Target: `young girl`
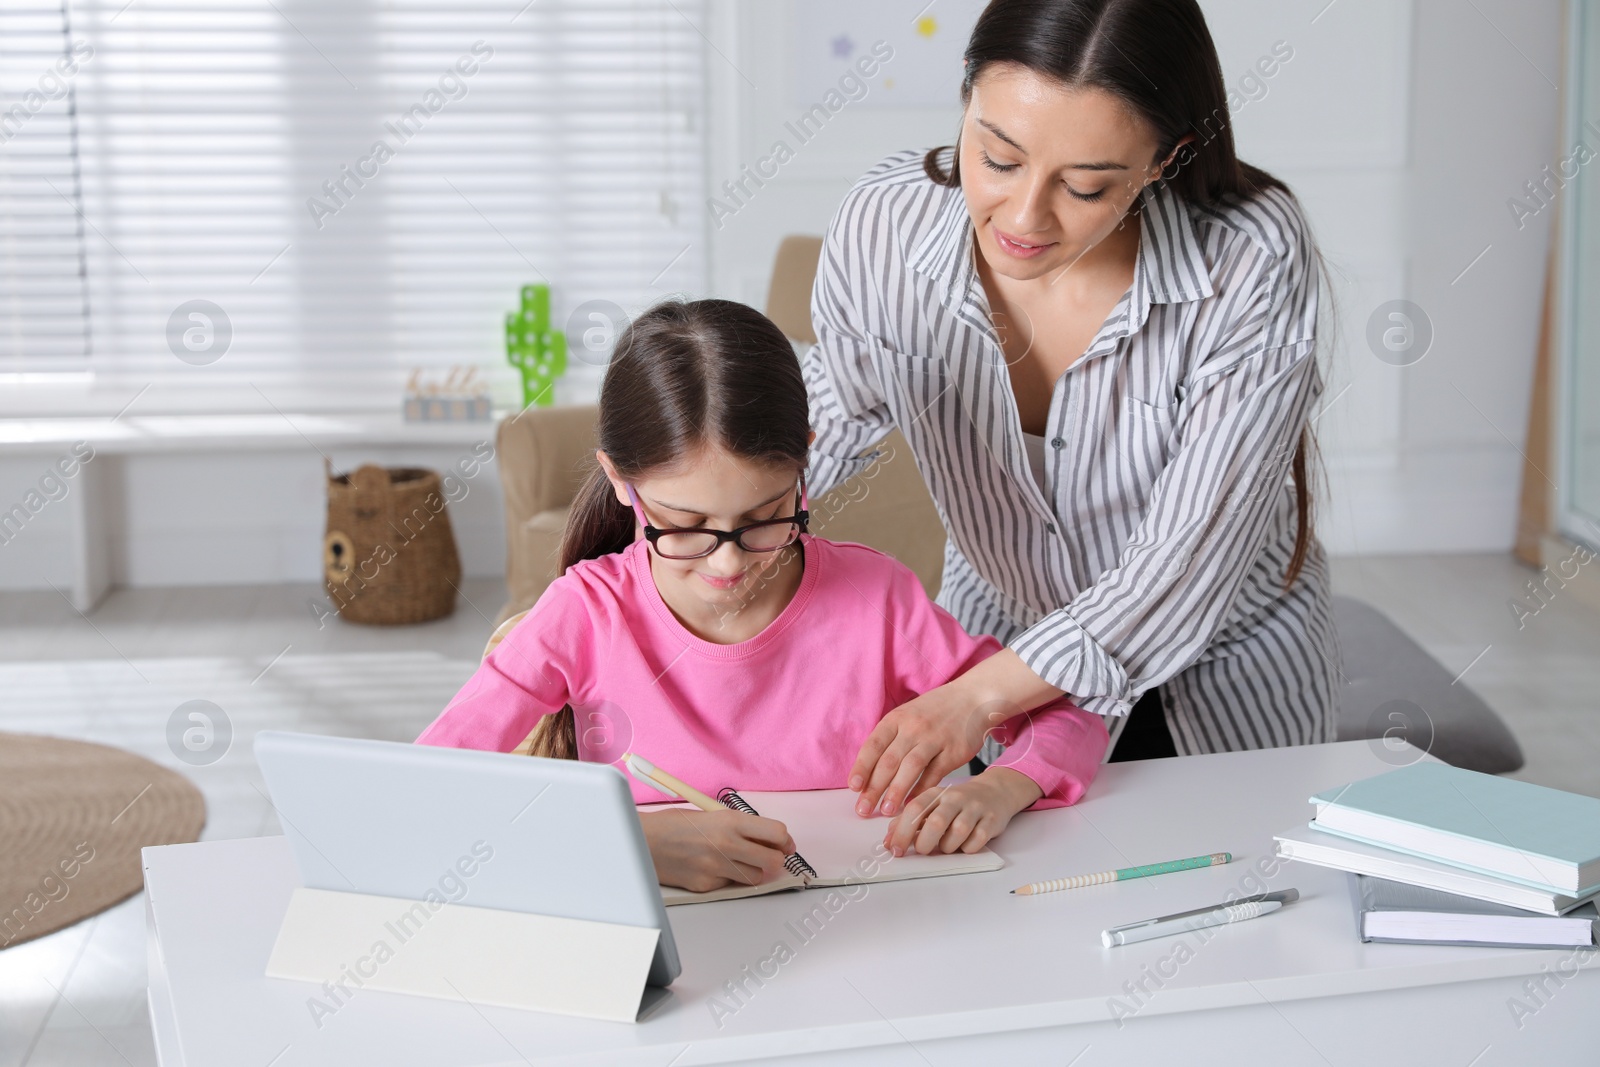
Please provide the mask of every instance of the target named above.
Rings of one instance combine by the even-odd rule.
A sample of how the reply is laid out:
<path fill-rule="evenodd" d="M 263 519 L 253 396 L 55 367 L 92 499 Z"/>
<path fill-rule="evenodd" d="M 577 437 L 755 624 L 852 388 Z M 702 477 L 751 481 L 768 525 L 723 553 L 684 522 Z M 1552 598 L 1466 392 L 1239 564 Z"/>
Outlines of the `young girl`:
<path fill-rule="evenodd" d="M 641 315 L 621 336 L 602 388 L 597 426 L 598 466 L 575 500 L 565 535 L 559 576 L 417 742 L 510 752 L 534 730 L 534 754 L 614 763 L 630 749 L 713 796 L 724 785 L 751 790 L 842 789 L 861 742 L 888 710 L 953 678 L 1000 649 L 992 637 L 973 638 L 929 598 L 910 569 L 871 548 L 809 536 L 803 473 L 811 440 L 805 387 L 790 343 L 770 320 L 738 302 L 662 302 Z M 885 842 L 893 852 L 977 851 L 1024 808 L 1068 805 L 1083 797 L 1109 741 L 1102 719 L 1059 700 L 1026 714 L 1013 707 L 990 717 L 1007 751 L 980 775 L 918 796 L 888 825 Z M 640 815 L 660 881 L 698 891 L 771 878 L 796 846 L 781 823 L 743 813 L 668 810 Z M 638 804 L 670 799 L 630 778 Z"/>

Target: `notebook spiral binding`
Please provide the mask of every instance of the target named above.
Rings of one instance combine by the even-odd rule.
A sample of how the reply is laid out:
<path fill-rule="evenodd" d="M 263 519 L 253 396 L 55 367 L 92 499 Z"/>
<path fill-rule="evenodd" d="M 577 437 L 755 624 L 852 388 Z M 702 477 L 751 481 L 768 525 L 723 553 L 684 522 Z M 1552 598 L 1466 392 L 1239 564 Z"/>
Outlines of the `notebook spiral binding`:
<path fill-rule="evenodd" d="M 717 795 L 717 800 L 731 809 L 750 815 L 760 815 L 757 811 L 734 790 L 730 787 L 725 787 Z"/>
<path fill-rule="evenodd" d="M 730 787 L 724 787 L 717 795 L 717 800 L 732 810 L 759 817 L 758 812 L 734 790 Z M 818 872 L 797 852 L 785 858 L 784 867 L 792 875 L 797 877 L 818 878 Z"/>
<path fill-rule="evenodd" d="M 817 873 L 806 860 L 797 853 L 787 856 L 783 865 L 789 873 L 798 877 L 814 878 L 819 877 Z"/>

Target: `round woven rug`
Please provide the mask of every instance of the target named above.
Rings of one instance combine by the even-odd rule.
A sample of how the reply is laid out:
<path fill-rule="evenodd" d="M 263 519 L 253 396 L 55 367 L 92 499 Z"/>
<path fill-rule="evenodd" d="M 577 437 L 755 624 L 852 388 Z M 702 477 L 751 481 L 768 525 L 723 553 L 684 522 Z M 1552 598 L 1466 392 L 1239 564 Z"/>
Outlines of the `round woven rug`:
<path fill-rule="evenodd" d="M 138 892 L 144 886 L 140 852 L 143 846 L 196 841 L 205 821 L 205 805 L 200 791 L 183 776 L 132 753 L 94 743 L 35 735 L 0 733 L 0 950 L 37 938 L 100 912 Z"/>

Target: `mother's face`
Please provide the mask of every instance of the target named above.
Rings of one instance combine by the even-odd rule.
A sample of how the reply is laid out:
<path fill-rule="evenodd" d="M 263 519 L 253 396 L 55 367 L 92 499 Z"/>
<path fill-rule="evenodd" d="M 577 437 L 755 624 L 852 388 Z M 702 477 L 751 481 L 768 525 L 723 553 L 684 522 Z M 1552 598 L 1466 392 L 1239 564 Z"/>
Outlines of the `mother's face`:
<path fill-rule="evenodd" d="M 1068 266 L 1114 231 L 1141 190 L 1161 174 L 1155 130 L 1117 98 L 1097 88 L 1072 89 L 1019 65 L 999 62 L 986 67 L 975 82 L 962 124 L 959 164 L 963 191 L 983 258 L 994 272 L 1020 280 L 1035 279 Z"/>

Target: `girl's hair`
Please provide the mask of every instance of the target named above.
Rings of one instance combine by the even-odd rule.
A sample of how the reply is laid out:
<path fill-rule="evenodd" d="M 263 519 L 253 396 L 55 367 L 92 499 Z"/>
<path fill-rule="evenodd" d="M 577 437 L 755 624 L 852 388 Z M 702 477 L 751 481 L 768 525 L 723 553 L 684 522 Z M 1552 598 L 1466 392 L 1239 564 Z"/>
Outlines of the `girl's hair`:
<path fill-rule="evenodd" d="M 1165 160 L 1184 137 L 1190 137 L 1160 180 L 1190 202 L 1205 204 L 1231 198 L 1248 198 L 1267 190 L 1290 191 L 1281 180 L 1237 158 L 1226 92 L 1215 47 L 1197 0 L 992 0 L 979 17 L 964 53 L 966 64 L 960 99 L 967 106 L 976 80 L 991 63 L 1014 63 L 1072 88 L 1097 88 L 1112 94 L 1151 124 L 1159 141 L 1156 159 Z M 1313 517 L 1307 458 L 1316 449 L 1308 426 L 1301 433 L 1292 462 L 1298 530 L 1283 586 L 1288 587 L 1300 573 L 1311 546 Z M 958 144 L 931 149 L 923 160 L 925 174 L 938 185 L 960 187 Z M 940 166 L 939 156 L 951 152 L 948 172 Z"/>
<path fill-rule="evenodd" d="M 690 461 L 701 449 L 712 445 L 740 458 L 801 471 L 808 462 L 809 418 L 807 396 L 798 361 L 790 341 L 770 319 L 744 304 L 720 299 L 689 301 L 667 300 L 641 313 L 619 336 L 601 388 L 596 429 L 597 444 L 623 479 L 633 482 Z M 620 502 L 597 462 L 576 496 L 567 521 L 560 554 L 560 573 L 581 561 L 625 550 L 636 538 L 636 518 L 631 507 Z M 577 759 L 576 730 L 571 706 L 541 720 L 532 737 L 531 755 Z"/>

